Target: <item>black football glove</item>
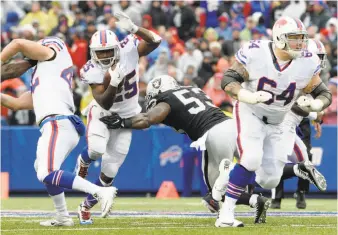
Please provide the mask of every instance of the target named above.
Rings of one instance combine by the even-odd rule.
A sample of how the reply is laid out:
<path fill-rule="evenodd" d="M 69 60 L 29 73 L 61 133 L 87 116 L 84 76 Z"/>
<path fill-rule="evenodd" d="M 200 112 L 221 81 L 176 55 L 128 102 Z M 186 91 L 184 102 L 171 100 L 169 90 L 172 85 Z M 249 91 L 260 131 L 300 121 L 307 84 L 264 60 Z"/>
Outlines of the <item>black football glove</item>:
<path fill-rule="evenodd" d="M 124 119 L 120 117 L 117 113 L 112 113 L 111 115 L 102 117 L 101 116 L 100 121 L 102 121 L 106 125 L 108 129 L 119 129 L 124 127 Z"/>

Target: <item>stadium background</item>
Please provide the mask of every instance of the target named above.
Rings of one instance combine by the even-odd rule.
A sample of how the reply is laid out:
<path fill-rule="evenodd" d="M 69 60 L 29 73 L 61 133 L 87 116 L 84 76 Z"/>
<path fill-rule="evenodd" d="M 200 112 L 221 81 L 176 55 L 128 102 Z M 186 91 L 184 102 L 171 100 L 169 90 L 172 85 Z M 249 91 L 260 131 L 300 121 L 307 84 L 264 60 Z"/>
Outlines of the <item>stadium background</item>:
<path fill-rule="evenodd" d="M 317 38 L 324 43 L 328 56 L 327 66 L 321 73 L 322 80 L 330 87 L 335 101 L 325 113 L 322 138 L 317 139 L 313 138 L 313 149 L 317 165 L 328 181 L 328 193 L 336 194 L 337 190 L 337 11 L 336 2 L 314 1 L 276 1 L 272 2 L 248 1 L 188 1 L 184 2 L 162 1 L 117 1 L 113 2 L 103 1 L 19 1 L 1 1 L 1 44 L 2 48 L 14 38 L 23 38 L 31 40 L 38 40 L 49 35 L 61 37 L 66 43 L 73 59 L 75 75 L 73 86 L 74 98 L 78 114 L 92 99 L 89 88 L 79 80 L 78 73 L 80 68 L 89 58 L 88 43 L 92 34 L 97 30 L 108 29 L 113 30 L 121 41 L 127 33 L 115 27 L 114 11 L 121 10 L 130 16 L 135 23 L 159 34 L 163 39 L 160 47 L 148 56 L 140 59 L 139 73 L 140 79 L 140 104 L 143 105 L 146 85 L 152 77 L 162 74 L 169 74 L 182 84 L 200 87 L 210 96 L 215 104 L 230 113 L 232 109 L 231 100 L 220 88 L 221 73 L 229 68 L 234 60 L 234 54 L 246 40 L 271 39 L 271 28 L 276 19 L 282 15 L 286 15 L 301 18 L 308 29 L 310 38 Z M 191 196 L 191 191 L 205 193 L 200 168 L 200 154 L 189 148 L 190 141 L 185 137 L 164 126 L 158 126 L 142 131 L 135 131 L 130 151 L 114 183 L 120 192 L 135 193 L 156 192 L 163 180 L 173 181 L 182 196 Z M 9 111 L 2 107 L 1 114 L 1 172 L 9 172 L 10 192 L 29 193 L 45 192 L 44 187 L 37 179 L 33 166 L 37 141 L 39 132 L 34 122 L 34 113 L 30 111 Z M 31 71 L 27 71 L 22 77 L 9 80 L 1 83 L 1 92 L 17 96 L 29 89 L 30 83 Z M 77 157 L 85 143 L 84 139 L 64 163 L 63 168 L 72 171 Z M 89 179 L 94 181 L 99 173 L 99 161 L 90 168 Z M 295 181 L 286 183 L 286 192 L 295 192 Z M 318 192 L 312 187 L 311 192 Z M 16 59 L 22 58 L 18 55 Z"/>

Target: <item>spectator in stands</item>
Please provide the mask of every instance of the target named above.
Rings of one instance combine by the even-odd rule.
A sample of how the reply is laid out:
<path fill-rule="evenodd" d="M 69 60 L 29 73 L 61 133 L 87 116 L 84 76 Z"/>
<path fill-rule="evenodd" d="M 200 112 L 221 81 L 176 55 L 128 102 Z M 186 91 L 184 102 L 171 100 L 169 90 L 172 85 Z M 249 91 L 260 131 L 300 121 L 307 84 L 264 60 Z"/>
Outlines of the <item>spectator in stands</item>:
<path fill-rule="evenodd" d="M 220 106 L 224 101 L 229 101 L 231 100 L 229 96 L 225 93 L 221 87 L 221 81 L 223 77 L 223 73 L 217 73 L 212 77 L 211 77 L 203 89 L 204 92 L 210 97 L 212 101 L 216 106 Z"/>
<path fill-rule="evenodd" d="M 204 86 L 207 82 L 213 75 L 216 71 L 216 67 L 217 61 L 213 59 L 213 56 L 211 52 L 209 51 L 205 51 L 203 54 L 203 60 L 200 68 L 198 71 L 198 77 L 195 82 L 198 86 L 198 87 L 203 88 Z"/>
<path fill-rule="evenodd" d="M 325 28 L 327 22 L 330 18 L 331 17 L 326 4 L 323 0 L 315 0 L 317 1 L 313 1 L 313 13 L 311 16 L 311 23 L 318 26 L 320 30 Z"/>
<path fill-rule="evenodd" d="M 196 86 L 196 83 L 195 85 L 194 80 L 196 80 L 197 73 L 196 69 L 193 65 L 189 65 L 187 68 L 187 69 L 184 74 L 183 79 L 183 85 L 186 86 Z"/>
<path fill-rule="evenodd" d="M 142 22 L 142 17 L 140 9 L 135 5 L 138 3 L 125 0 L 120 0 L 118 4 L 114 4 L 113 7 L 113 13 L 118 11 L 122 11 L 130 17 L 130 18 L 135 24 L 140 26 Z"/>
<path fill-rule="evenodd" d="M 241 29 L 236 27 L 231 30 L 233 30 L 232 34 L 233 38 L 233 40 L 229 40 L 224 42 L 222 46 L 223 50 L 223 54 L 227 56 L 231 56 L 240 49 L 241 45 L 240 35 Z"/>
<path fill-rule="evenodd" d="M 161 25 L 166 26 L 168 26 L 167 21 L 167 17 L 163 10 L 162 9 L 162 1 L 152 1 L 151 4 L 151 6 L 147 14 L 151 16 L 153 19 L 152 23 L 155 28 L 156 28 Z"/>
<path fill-rule="evenodd" d="M 181 70 L 177 68 L 174 62 L 170 61 L 168 64 L 168 69 L 167 74 L 172 77 L 176 79 L 178 83 L 182 84 L 183 82 L 183 74 Z"/>
<path fill-rule="evenodd" d="M 20 25 L 32 24 L 33 20 L 37 20 L 38 21 L 40 26 L 45 30 L 45 31 L 47 35 L 50 31 L 50 29 L 48 21 L 48 15 L 40 9 L 40 3 L 38 2 L 32 2 L 31 11 L 20 21 Z"/>
<path fill-rule="evenodd" d="M 195 17 L 195 15 L 191 8 L 185 5 L 186 3 L 183 1 L 176 1 L 172 20 L 171 25 L 175 26 L 176 27 L 178 31 L 178 35 L 182 40 L 186 41 L 193 37 L 194 37 L 195 31 L 197 24 Z"/>
<path fill-rule="evenodd" d="M 82 29 L 85 29 L 87 25 L 84 15 L 81 9 L 80 8 L 76 8 L 75 13 L 75 17 L 73 27 L 75 27 L 80 26 L 84 28 Z"/>
<path fill-rule="evenodd" d="M 245 21 L 244 17 L 242 13 L 243 9 L 243 7 L 241 3 L 234 3 L 231 8 L 230 12 L 231 16 L 231 26 L 232 28 L 236 28 L 240 30 L 241 31 L 245 26 Z"/>
<path fill-rule="evenodd" d="M 144 79 L 144 80 L 147 84 L 151 79 L 160 75 L 166 74 L 168 70 L 169 56 L 169 52 L 167 49 L 163 48 L 161 48 L 161 50 L 157 59 L 154 65 L 151 66 L 145 74 Z"/>
<path fill-rule="evenodd" d="M 189 41 L 185 44 L 185 46 L 186 52 L 184 53 L 183 54 L 178 61 L 177 67 L 182 71 L 186 71 L 188 66 L 191 65 L 192 65 L 197 69 L 199 69 L 203 59 L 203 56 L 200 50 L 196 49 L 193 43 Z"/>
<path fill-rule="evenodd" d="M 103 9 L 103 14 L 101 15 L 97 15 L 98 17 L 96 21 L 97 24 L 107 25 L 109 21 L 112 17 L 112 9 L 110 5 L 105 5 Z"/>
<path fill-rule="evenodd" d="M 229 16 L 227 14 L 223 13 L 219 18 L 218 16 L 219 26 L 215 29 L 218 34 L 218 36 L 223 38 L 225 40 L 231 40 L 232 38 L 232 30 L 228 23 L 229 23 Z"/>
<path fill-rule="evenodd" d="M 248 16 L 246 19 L 246 23 L 245 27 L 240 33 L 240 39 L 244 41 L 248 41 L 252 39 L 252 30 L 255 26 L 254 22 L 251 16 Z M 231 37 L 232 39 L 232 34 Z"/>
<path fill-rule="evenodd" d="M 219 36 L 216 30 L 212 28 L 208 28 L 204 33 L 204 37 L 208 42 L 209 43 L 216 41 L 217 41 Z"/>

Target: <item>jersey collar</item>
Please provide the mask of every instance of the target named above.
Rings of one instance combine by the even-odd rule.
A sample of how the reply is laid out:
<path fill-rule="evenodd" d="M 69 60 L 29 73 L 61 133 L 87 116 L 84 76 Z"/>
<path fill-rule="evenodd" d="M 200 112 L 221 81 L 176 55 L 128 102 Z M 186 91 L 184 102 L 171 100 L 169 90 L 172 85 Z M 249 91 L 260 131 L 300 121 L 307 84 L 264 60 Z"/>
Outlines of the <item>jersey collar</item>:
<path fill-rule="evenodd" d="M 294 60 L 290 60 L 287 64 L 282 67 L 279 65 L 276 57 L 273 50 L 272 46 L 272 42 L 269 42 L 269 46 L 270 52 L 272 59 L 274 65 L 276 69 L 280 72 L 284 71 L 292 62 Z"/>

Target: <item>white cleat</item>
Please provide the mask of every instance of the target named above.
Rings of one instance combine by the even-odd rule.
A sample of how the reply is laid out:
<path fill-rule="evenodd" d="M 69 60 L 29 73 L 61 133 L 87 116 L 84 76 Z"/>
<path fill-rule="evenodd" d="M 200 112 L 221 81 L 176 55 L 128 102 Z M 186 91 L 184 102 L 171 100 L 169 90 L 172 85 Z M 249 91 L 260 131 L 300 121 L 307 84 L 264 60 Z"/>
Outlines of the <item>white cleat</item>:
<path fill-rule="evenodd" d="M 244 227 L 244 224 L 240 221 L 236 220 L 234 214 L 235 206 L 236 205 L 232 206 L 227 205 L 227 200 L 225 200 L 224 204 L 223 204 L 218 216 L 217 221 L 216 219 L 215 226 L 218 227 Z"/>
<path fill-rule="evenodd" d="M 221 222 L 218 218 L 215 223 L 215 227 L 244 227 L 244 224 L 242 222 L 235 219 L 234 218 L 233 222 L 228 223 L 224 222 Z"/>
<path fill-rule="evenodd" d="M 59 226 L 74 226 L 74 223 L 71 217 L 67 216 L 58 216 L 54 219 L 40 222 L 40 226 L 52 227 Z"/>
<path fill-rule="evenodd" d="M 107 217 L 112 207 L 114 202 L 114 198 L 116 197 L 117 192 L 117 188 L 113 187 L 101 187 L 100 191 L 99 191 L 93 195 L 100 203 L 101 205 L 101 217 L 103 218 Z"/>
<path fill-rule="evenodd" d="M 227 159 L 223 159 L 220 164 L 219 167 L 219 176 L 216 180 L 212 190 L 212 198 L 213 198 L 217 201 L 221 201 L 223 196 L 224 196 L 227 188 L 227 183 L 228 185 L 230 171 L 233 169 L 234 165 L 231 161 Z"/>

